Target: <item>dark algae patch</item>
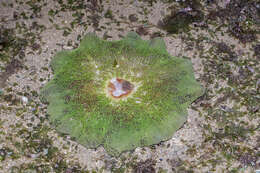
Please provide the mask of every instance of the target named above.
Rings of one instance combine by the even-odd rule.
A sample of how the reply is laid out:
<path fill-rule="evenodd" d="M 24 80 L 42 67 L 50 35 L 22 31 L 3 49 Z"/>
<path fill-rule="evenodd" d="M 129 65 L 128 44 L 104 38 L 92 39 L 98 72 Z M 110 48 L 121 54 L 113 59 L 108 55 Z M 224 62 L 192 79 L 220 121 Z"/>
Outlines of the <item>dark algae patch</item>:
<path fill-rule="evenodd" d="M 5 83 L 9 76 L 10 76 L 16 72 L 20 69 L 22 68 L 22 64 L 21 61 L 17 60 L 18 59 L 14 59 L 9 63 L 7 64 L 4 70 L 4 72 L 0 73 L 0 86 L 2 89 L 5 85 Z"/>
<path fill-rule="evenodd" d="M 156 172 L 154 167 L 156 163 L 154 160 L 149 159 L 147 160 L 146 161 L 137 163 L 134 167 L 134 172 L 137 173 L 147 173 L 145 172 L 149 173 L 147 172 L 151 173 L 155 173 Z"/>
<path fill-rule="evenodd" d="M 28 26 L 21 22 L 21 23 L 17 22 L 15 27 L 11 28 L 5 27 L 5 25 L 1 26 L 0 27 L 0 60 L 1 64 L 0 69 L 1 69 L 0 76 L 0 88 L 1 88 L 5 87 L 5 83 L 8 78 L 13 74 L 18 72 L 23 66 L 23 62 L 25 58 L 26 54 L 25 55 L 26 50 L 32 50 L 29 52 L 33 54 L 36 53 L 40 53 L 41 51 L 41 47 L 39 43 L 40 39 L 42 39 L 38 36 L 39 32 L 40 34 L 44 28 L 44 25 L 40 25 L 36 22 L 31 22 L 33 23 L 29 26 Z M 1 22 L 4 23 L 6 22 Z"/>
<path fill-rule="evenodd" d="M 225 7 L 219 7 L 219 5 L 216 9 L 212 10 L 209 10 L 209 14 L 207 15 L 207 19 L 210 21 L 220 20 L 219 22 L 223 26 L 227 26 L 228 28 L 228 33 L 239 40 L 243 43 L 251 42 L 256 41 L 257 37 L 256 35 L 260 33 L 256 26 L 258 26 L 259 28 L 260 22 L 260 5 L 259 1 L 249 0 L 229 0 L 231 1 L 226 1 L 228 2 Z"/>
<path fill-rule="evenodd" d="M 158 23 L 159 27 L 160 27 L 170 33 L 176 34 L 179 33 L 184 32 L 188 32 L 190 29 L 189 25 L 195 22 L 199 22 L 203 21 L 204 15 L 202 11 L 201 12 L 201 7 L 200 2 L 196 0 L 192 1 L 188 0 L 186 3 L 186 1 L 184 2 L 180 1 L 180 8 L 173 8 L 171 14 L 163 18 L 163 20 Z"/>
<path fill-rule="evenodd" d="M 183 32 L 187 32 L 191 30 L 191 26 L 199 27 L 203 29 L 210 24 L 214 25 L 217 24 L 219 29 L 223 27 L 227 27 L 227 31 L 230 36 L 234 37 L 243 43 L 253 42 L 257 40 L 257 34 L 259 34 L 259 30 L 257 28 L 260 24 L 260 5 L 259 1 L 249 0 L 241 0 L 219 1 L 202 1 L 196 0 L 192 1 L 188 0 L 189 1 L 178 1 L 178 3 L 169 8 L 171 12 L 171 14 L 165 16 L 158 24 L 159 27 L 165 30 L 169 33 L 176 34 Z"/>
<path fill-rule="evenodd" d="M 259 59 L 260 59 L 260 43 L 259 42 L 258 44 L 254 45 L 253 49 L 254 47 L 254 56 Z"/>
<path fill-rule="evenodd" d="M 189 60 L 170 56 L 166 51 L 164 43 L 162 39 L 156 38 L 150 41 L 144 41 L 135 33 L 129 33 L 127 37 L 120 41 L 116 41 L 110 42 L 101 40 L 92 34 L 88 34 L 83 40 L 78 48 L 72 51 L 64 51 L 57 54 L 52 61 L 51 64 L 54 71 L 54 78 L 42 89 L 41 94 L 44 100 L 49 102 L 48 111 L 50 115 L 50 120 L 59 132 L 68 134 L 80 143 L 89 148 L 94 148 L 102 144 L 110 154 L 117 155 L 124 151 L 133 149 L 140 146 L 145 146 L 155 144 L 170 138 L 175 131 L 179 129 L 186 120 L 187 112 L 187 108 L 189 104 L 202 94 L 202 89 L 199 83 L 194 78 L 191 62 Z"/>
<path fill-rule="evenodd" d="M 0 88 L 3 88 L 8 77 L 16 72 L 20 69 L 21 69 L 22 65 L 21 61 L 13 57 L 19 57 L 21 60 L 24 56 L 24 49 L 28 44 L 27 40 L 23 39 L 24 38 L 15 37 L 15 34 L 14 29 L 10 29 L 2 27 L 0 27 L 0 61 L 6 64 L 6 66 L 5 67 L 1 67 L 2 72 L 0 74 Z"/>

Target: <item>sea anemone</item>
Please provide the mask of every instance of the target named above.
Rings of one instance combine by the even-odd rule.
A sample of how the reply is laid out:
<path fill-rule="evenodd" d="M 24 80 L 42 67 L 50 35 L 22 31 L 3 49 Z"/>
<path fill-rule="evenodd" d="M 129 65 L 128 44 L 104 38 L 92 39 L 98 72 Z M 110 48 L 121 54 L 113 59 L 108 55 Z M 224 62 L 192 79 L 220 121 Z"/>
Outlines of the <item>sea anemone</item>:
<path fill-rule="evenodd" d="M 180 128 L 186 120 L 187 114 L 187 107 L 197 98 L 202 95 L 202 89 L 199 83 L 195 80 L 190 60 L 171 56 L 167 52 L 163 39 L 155 38 L 150 41 L 144 41 L 135 33 L 130 32 L 124 39 L 117 41 L 103 41 L 93 34 L 87 34 L 77 49 L 70 51 L 61 51 L 52 59 L 51 66 L 54 72 L 54 77 L 41 91 L 42 98 L 49 103 L 47 110 L 50 117 L 49 119 L 59 132 L 68 134 L 72 137 L 79 143 L 89 148 L 95 148 L 102 144 L 110 155 L 117 155 L 124 151 L 133 149 L 137 147 L 155 144 L 168 139 L 172 136 L 174 132 Z"/>

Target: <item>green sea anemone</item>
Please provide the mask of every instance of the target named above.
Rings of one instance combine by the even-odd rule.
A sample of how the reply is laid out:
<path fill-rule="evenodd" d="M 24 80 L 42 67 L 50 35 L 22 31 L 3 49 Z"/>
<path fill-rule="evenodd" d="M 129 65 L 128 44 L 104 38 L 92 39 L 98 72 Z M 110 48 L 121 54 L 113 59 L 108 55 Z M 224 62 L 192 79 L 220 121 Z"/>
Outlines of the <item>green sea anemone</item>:
<path fill-rule="evenodd" d="M 49 103 L 47 111 L 50 116 L 50 120 L 59 132 L 68 134 L 72 137 L 79 143 L 89 148 L 95 148 L 102 144 L 110 155 L 117 155 L 124 151 L 133 149 L 140 146 L 145 146 L 155 144 L 168 139 L 172 136 L 174 132 L 180 128 L 186 120 L 187 114 L 187 107 L 197 98 L 202 95 L 202 89 L 199 83 L 195 80 L 190 60 L 171 56 L 167 52 L 163 39 L 156 38 L 149 41 L 144 41 L 135 33 L 129 33 L 125 38 L 119 41 L 103 41 L 93 34 L 87 34 L 77 49 L 70 51 L 63 51 L 58 53 L 53 59 L 51 63 L 54 73 L 54 77 L 41 91 L 42 98 Z"/>

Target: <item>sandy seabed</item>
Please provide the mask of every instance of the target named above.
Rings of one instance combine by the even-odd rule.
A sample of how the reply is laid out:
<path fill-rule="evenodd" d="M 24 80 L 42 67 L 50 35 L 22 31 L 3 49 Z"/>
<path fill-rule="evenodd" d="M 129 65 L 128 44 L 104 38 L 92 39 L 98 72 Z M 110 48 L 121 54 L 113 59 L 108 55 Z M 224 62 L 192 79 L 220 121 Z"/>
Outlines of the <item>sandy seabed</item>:
<path fill-rule="evenodd" d="M 220 17 L 191 24 L 188 32 L 168 33 L 157 25 L 172 11 L 184 10 L 192 16 L 188 8 L 182 7 L 179 2 L 131 1 L 119 1 L 114 0 L 106 1 L 72 1 L 38 0 L 0 0 L 0 59 L 1 74 L 0 84 L 1 88 L 0 105 L 0 173 L 15 172 L 135 172 L 141 173 L 166 172 L 254 172 L 260 168 L 259 152 L 260 148 L 259 118 L 260 112 L 260 87 L 259 54 L 260 50 L 259 33 L 255 32 L 255 39 L 244 41 L 237 35 L 230 32 L 229 23 Z M 125 152 L 118 157 L 112 157 L 108 155 L 101 145 L 98 149 L 87 149 L 73 141 L 67 136 L 57 134 L 54 129 L 49 123 L 46 111 L 47 105 L 39 100 L 39 91 L 52 77 L 52 71 L 49 64 L 54 55 L 61 50 L 70 50 L 77 47 L 82 36 L 89 32 L 94 32 L 101 38 L 112 40 L 119 40 L 130 31 L 137 31 L 143 39 L 149 39 L 159 34 L 165 41 L 168 51 L 172 56 L 187 57 L 192 61 L 196 78 L 205 87 L 205 95 L 193 103 L 188 110 L 188 121 L 172 137 L 171 139 L 149 147 L 137 148 L 133 151 Z M 214 9 L 225 9 L 230 8 L 228 3 L 236 3 L 232 0 L 215 3 L 203 1 L 199 8 L 204 14 L 206 18 L 210 19 L 209 13 Z M 241 19 L 245 24 L 244 28 L 259 31 L 259 23 Z M 248 8 L 245 3 L 244 16 Z"/>

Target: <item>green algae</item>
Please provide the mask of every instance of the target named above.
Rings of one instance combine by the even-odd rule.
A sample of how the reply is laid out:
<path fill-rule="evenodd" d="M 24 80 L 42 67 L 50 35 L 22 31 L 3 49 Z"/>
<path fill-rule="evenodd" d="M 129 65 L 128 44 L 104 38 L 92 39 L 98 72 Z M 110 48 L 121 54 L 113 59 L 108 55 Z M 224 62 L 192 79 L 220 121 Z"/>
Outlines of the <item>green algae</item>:
<path fill-rule="evenodd" d="M 50 120 L 59 132 L 68 134 L 81 144 L 89 148 L 95 148 L 102 144 L 110 155 L 117 155 L 124 151 L 133 149 L 140 146 L 145 146 L 155 144 L 168 139 L 172 136 L 174 132 L 180 128 L 186 120 L 187 114 L 187 107 L 197 98 L 202 95 L 202 89 L 199 83 L 195 80 L 190 60 L 171 56 L 167 53 L 165 45 L 162 39 L 156 38 L 150 41 L 144 41 L 136 33 L 129 33 L 127 37 L 119 41 L 105 41 L 92 34 L 86 35 L 77 49 L 70 51 L 63 51 L 58 53 L 53 59 L 51 63 L 54 73 L 54 78 L 41 90 L 41 95 L 44 101 L 49 103 L 47 112 L 50 114 Z M 114 78 L 120 78 L 128 81 L 134 86 L 132 92 L 128 96 L 120 98 L 115 98 L 108 94 L 108 83 Z"/>

